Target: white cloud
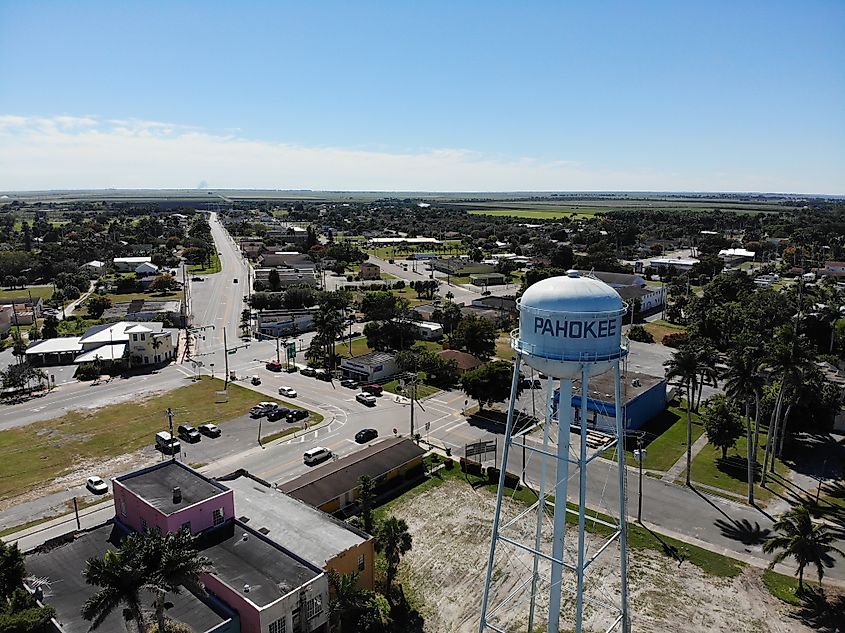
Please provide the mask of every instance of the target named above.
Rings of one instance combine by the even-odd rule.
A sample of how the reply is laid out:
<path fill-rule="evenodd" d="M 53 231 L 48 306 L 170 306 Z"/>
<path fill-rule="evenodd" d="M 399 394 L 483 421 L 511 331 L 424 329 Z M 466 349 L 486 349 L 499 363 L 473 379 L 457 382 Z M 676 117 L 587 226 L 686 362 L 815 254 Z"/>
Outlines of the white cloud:
<path fill-rule="evenodd" d="M 571 161 L 542 161 L 527 157 L 508 159 L 494 158 L 464 149 L 440 148 L 414 153 L 354 150 L 337 147 L 311 147 L 242 138 L 234 132 L 214 133 L 198 128 L 134 119 L 102 119 L 91 116 L 28 117 L 0 114 L 0 190 L 116 188 L 192 188 L 201 180 L 216 188 L 412 191 L 674 190 L 723 191 L 790 191 L 790 183 L 776 183 L 769 177 L 729 174 L 719 176 L 705 173 L 689 175 L 661 172 L 640 165 L 621 172 L 594 168 Z"/>

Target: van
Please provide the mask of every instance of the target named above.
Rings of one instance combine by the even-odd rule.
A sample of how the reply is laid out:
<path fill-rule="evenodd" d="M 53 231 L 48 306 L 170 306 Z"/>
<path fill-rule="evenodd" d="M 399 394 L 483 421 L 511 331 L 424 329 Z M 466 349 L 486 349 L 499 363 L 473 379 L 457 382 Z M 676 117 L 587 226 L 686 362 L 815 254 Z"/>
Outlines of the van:
<path fill-rule="evenodd" d="M 177 453 L 181 451 L 181 446 L 180 441 L 172 437 L 170 433 L 166 431 L 163 431 L 156 434 L 155 444 L 157 449 L 164 453 L 171 454 Z"/>
<path fill-rule="evenodd" d="M 318 447 L 304 451 L 303 460 L 306 465 L 311 465 L 322 461 L 331 457 L 332 453 L 329 448 L 322 447 Z"/>

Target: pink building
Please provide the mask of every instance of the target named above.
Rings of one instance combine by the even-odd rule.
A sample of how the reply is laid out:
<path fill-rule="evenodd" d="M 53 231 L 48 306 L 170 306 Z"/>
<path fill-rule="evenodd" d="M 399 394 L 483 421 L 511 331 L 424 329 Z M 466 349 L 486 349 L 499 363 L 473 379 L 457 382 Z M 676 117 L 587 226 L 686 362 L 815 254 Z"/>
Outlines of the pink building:
<path fill-rule="evenodd" d="M 212 561 L 214 571 L 202 579 L 210 598 L 220 601 L 238 613 L 242 633 L 315 633 L 328 630 L 328 582 L 323 570 L 235 518 L 234 491 L 175 460 L 162 463 L 113 479 L 115 520 L 136 532 L 157 528 L 166 534 L 187 528 L 198 537 L 198 544 L 203 554 Z"/>

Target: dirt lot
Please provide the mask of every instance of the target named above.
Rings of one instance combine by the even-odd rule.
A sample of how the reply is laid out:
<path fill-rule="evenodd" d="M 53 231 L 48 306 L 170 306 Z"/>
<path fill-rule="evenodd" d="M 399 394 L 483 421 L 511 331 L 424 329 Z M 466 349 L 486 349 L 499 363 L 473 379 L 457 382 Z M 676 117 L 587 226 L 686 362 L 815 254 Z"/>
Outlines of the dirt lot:
<path fill-rule="evenodd" d="M 390 513 L 405 519 L 413 536 L 413 547 L 404 560 L 400 579 L 410 597 L 423 605 L 420 610 L 426 621 L 425 630 L 434 633 L 477 632 L 495 498 L 487 491 L 474 489 L 462 482 L 448 481 L 440 486 L 397 503 Z M 629 555 L 629 579 L 633 630 L 655 633 L 739 631 L 758 633 L 812 633 L 810 629 L 787 617 L 785 605 L 770 595 L 762 584 L 758 570 L 748 569 L 735 578 L 721 578 L 708 575 L 693 564 L 678 564 L 660 553 L 649 550 L 634 550 Z M 612 612 L 600 605 L 618 597 L 618 551 L 612 545 L 588 571 L 588 631 L 605 631 L 613 620 Z M 497 554 L 491 605 L 497 604 L 531 575 L 531 556 L 511 546 L 503 545 Z M 524 591 L 509 603 L 495 623 L 510 631 L 526 630 L 528 593 Z M 573 573 L 565 572 L 561 630 L 571 630 L 574 620 Z M 539 603 L 536 624 L 542 624 L 547 617 L 547 601 L 544 597 Z M 504 512 L 510 518 L 525 507 L 509 501 Z M 523 521 L 523 534 L 533 534 L 533 526 Z M 590 540 L 589 550 L 595 551 L 601 541 L 597 538 Z M 541 565 L 541 575 L 548 577 L 548 568 Z"/>

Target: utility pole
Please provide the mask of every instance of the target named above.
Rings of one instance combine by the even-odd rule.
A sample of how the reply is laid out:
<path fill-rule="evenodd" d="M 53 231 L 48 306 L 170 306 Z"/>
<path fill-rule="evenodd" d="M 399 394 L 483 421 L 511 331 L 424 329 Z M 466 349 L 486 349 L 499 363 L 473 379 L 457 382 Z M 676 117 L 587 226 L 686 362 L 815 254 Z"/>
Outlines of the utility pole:
<path fill-rule="evenodd" d="M 223 331 L 224 353 L 224 365 L 225 369 L 224 384 L 224 390 L 227 388 L 229 379 L 228 360 L 228 354 L 227 343 L 226 330 L 225 325 Z"/>
<path fill-rule="evenodd" d="M 643 471 L 643 462 L 644 458 L 643 449 L 643 434 L 641 433 L 637 435 L 637 459 L 639 472 L 638 476 L 639 480 L 638 491 L 638 506 L 637 521 L 642 524 L 642 493 Z M 619 450 L 623 450 L 620 446 Z"/>
<path fill-rule="evenodd" d="M 169 423 L 170 439 L 170 443 L 171 461 L 176 461 L 176 455 L 174 451 L 172 445 L 174 440 L 173 417 L 173 413 L 172 408 L 168 407 L 167 410 L 167 414 Z"/>
<path fill-rule="evenodd" d="M 277 364 L 280 364 L 280 341 L 279 337 L 275 337 L 276 343 L 276 356 Z"/>

